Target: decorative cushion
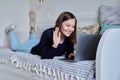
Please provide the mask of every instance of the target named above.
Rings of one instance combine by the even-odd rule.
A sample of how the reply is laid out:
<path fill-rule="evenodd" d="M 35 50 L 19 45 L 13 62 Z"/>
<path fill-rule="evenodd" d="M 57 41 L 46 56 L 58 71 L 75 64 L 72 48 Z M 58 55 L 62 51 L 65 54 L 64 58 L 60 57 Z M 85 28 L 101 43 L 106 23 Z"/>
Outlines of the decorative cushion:
<path fill-rule="evenodd" d="M 94 60 L 96 55 L 96 52 L 98 44 L 99 41 L 101 36 L 100 35 L 92 34 L 80 34 L 79 36 L 77 45 L 76 52 L 75 56 L 74 61 L 89 60 Z"/>
<path fill-rule="evenodd" d="M 118 25 L 106 24 L 104 24 L 100 27 L 102 27 L 100 31 L 100 35 L 104 35 L 103 34 L 107 29 L 114 28 L 120 28 L 120 24 Z"/>
<path fill-rule="evenodd" d="M 102 5 L 101 7 L 100 5 L 100 21 L 101 25 L 106 24 L 120 24 L 120 7 L 106 6 Z"/>
<path fill-rule="evenodd" d="M 77 38 L 79 38 L 79 35 L 82 34 L 99 34 L 100 26 L 97 24 L 93 25 L 92 25 L 80 27 L 78 25 L 77 30 Z M 74 48 L 76 51 L 76 45 L 75 43 Z"/>
<path fill-rule="evenodd" d="M 89 34 L 98 34 L 99 32 L 99 27 L 100 29 L 99 25 L 89 25 L 91 26 L 78 27 L 77 30 L 77 35 L 79 36 L 80 33 Z"/>

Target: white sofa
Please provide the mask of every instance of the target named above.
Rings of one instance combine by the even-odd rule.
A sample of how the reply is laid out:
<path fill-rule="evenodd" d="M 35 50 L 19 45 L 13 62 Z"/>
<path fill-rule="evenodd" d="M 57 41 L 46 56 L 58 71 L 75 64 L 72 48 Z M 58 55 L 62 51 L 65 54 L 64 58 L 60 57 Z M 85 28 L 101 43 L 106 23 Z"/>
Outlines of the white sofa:
<path fill-rule="evenodd" d="M 120 29 L 108 29 L 103 35 L 101 38 L 99 43 L 98 46 L 96 58 L 96 80 L 120 80 L 120 62 L 119 64 L 120 58 Z"/>

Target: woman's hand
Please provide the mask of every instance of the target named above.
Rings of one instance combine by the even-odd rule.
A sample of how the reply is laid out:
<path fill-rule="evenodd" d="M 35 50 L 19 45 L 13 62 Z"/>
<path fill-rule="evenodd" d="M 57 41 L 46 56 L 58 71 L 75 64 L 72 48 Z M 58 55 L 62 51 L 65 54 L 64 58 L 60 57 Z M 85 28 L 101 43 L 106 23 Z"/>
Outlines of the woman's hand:
<path fill-rule="evenodd" d="M 57 48 L 61 40 L 61 33 L 59 32 L 59 28 L 57 26 L 54 32 L 53 30 L 53 45 L 51 45 L 55 48 Z"/>
<path fill-rule="evenodd" d="M 73 60 L 75 55 L 73 54 L 75 53 L 70 53 L 68 57 L 68 59 Z"/>

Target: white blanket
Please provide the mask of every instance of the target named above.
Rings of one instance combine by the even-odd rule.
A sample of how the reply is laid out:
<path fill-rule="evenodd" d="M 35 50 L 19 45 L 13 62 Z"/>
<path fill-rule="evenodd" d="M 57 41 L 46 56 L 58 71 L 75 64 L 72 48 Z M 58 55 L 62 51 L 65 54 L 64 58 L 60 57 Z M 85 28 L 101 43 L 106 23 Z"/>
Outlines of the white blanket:
<path fill-rule="evenodd" d="M 91 60 L 82 61 L 74 63 L 62 61 L 57 59 L 40 59 L 40 57 L 39 56 L 26 53 L 18 52 L 12 52 L 11 50 L 7 49 L 0 49 L 0 63 L 10 63 L 17 67 L 21 68 L 19 69 L 24 69 L 24 70 L 32 72 L 36 77 L 36 75 L 39 76 L 46 76 L 53 77 L 54 80 L 93 80 L 94 76 L 94 69 L 95 61 Z"/>

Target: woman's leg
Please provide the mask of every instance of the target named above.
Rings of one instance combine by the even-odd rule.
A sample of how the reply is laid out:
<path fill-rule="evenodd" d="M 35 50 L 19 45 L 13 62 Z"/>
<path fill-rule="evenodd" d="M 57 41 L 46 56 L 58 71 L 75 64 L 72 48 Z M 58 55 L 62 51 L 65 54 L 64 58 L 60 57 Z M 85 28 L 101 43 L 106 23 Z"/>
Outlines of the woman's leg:
<path fill-rule="evenodd" d="M 20 42 L 18 39 L 18 38 L 15 33 L 16 32 L 11 32 L 9 33 L 10 41 L 10 45 L 12 50 L 21 52 L 30 53 L 32 48 L 38 44 L 39 42 L 39 38 L 38 40 L 35 34 L 31 34 L 30 36 L 30 40 L 29 40 L 22 44 Z"/>
<path fill-rule="evenodd" d="M 24 43 L 21 48 L 21 50 L 23 50 L 23 52 L 30 53 L 32 48 L 38 44 L 39 42 L 39 38 L 38 40 L 35 34 L 35 26 L 36 14 L 32 11 L 29 12 L 30 24 L 30 35 L 29 40 Z M 23 48 L 24 48 L 25 49 L 23 49 Z"/>
<path fill-rule="evenodd" d="M 35 30 L 35 28 L 33 27 L 30 28 L 30 33 L 29 40 L 24 43 L 21 48 L 22 51 L 26 53 L 30 53 L 32 48 L 38 44 L 40 40 L 36 37 Z"/>
<path fill-rule="evenodd" d="M 24 43 L 21 48 L 21 50 L 23 50 L 23 52 L 30 53 L 32 48 L 38 44 L 40 40 L 38 39 L 37 38 L 35 34 L 35 24 L 36 20 L 35 22 L 36 18 L 36 14 L 32 11 L 29 12 L 30 24 L 30 33 L 29 40 Z M 24 49 L 22 49 L 23 47 Z"/>
<path fill-rule="evenodd" d="M 16 37 L 16 33 L 12 31 L 13 32 L 9 32 L 8 36 L 9 35 L 10 42 L 10 46 L 12 50 L 17 51 L 20 45 L 21 45 L 20 40 L 19 42 L 17 35 Z"/>
<path fill-rule="evenodd" d="M 14 33 L 14 29 L 17 27 L 13 24 L 8 25 L 5 29 L 5 32 L 8 36 L 9 34 L 10 45 L 11 49 L 15 51 L 17 51 L 19 46 L 21 45 L 21 44 L 17 37 L 15 31 Z"/>
<path fill-rule="evenodd" d="M 30 53 L 32 48 L 38 44 L 40 40 L 38 39 L 31 39 L 27 41 L 22 45 L 21 49 L 22 47 L 23 49 L 22 48 L 23 52 L 28 53 Z"/>
<path fill-rule="evenodd" d="M 7 27 L 6 27 L 5 31 L 7 35 L 8 33 L 10 41 L 10 46 L 12 50 L 21 52 L 30 53 L 32 48 L 39 43 L 39 39 L 37 39 L 36 35 L 32 33 L 36 32 L 35 31 L 35 30 L 33 27 L 31 30 L 30 40 L 26 41 L 25 43 L 21 44 L 17 36 L 16 35 L 15 31 L 14 33 L 15 25 L 12 24 L 10 25 Z"/>

